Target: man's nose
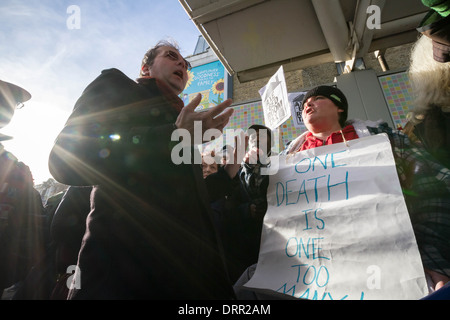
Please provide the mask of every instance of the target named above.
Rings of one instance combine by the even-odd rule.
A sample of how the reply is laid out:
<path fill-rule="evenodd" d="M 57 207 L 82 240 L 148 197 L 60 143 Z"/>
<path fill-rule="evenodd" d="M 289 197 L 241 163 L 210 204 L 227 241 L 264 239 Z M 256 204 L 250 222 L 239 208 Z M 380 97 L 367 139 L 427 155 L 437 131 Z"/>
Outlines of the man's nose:
<path fill-rule="evenodd" d="M 313 104 L 315 100 L 312 96 L 311 98 L 308 99 L 305 104 L 309 106 L 312 105 L 313 105 Z"/>
<path fill-rule="evenodd" d="M 184 70 L 187 70 L 188 66 L 187 63 L 184 58 L 180 58 L 178 59 L 176 64 L 182 67 L 183 67 Z"/>

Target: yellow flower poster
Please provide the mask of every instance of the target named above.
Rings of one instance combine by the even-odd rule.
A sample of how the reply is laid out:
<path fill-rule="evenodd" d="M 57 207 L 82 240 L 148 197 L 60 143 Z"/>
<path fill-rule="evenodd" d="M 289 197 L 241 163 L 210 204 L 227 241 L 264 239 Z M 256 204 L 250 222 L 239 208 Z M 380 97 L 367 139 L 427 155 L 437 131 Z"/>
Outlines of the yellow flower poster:
<path fill-rule="evenodd" d="M 202 111 L 212 107 L 224 101 L 227 97 L 227 75 L 223 66 L 220 61 L 216 61 L 207 64 L 195 67 L 188 71 L 189 79 L 184 90 L 180 95 L 180 97 L 184 102 L 186 106 L 198 93 L 202 93 L 202 99 L 200 104 L 195 111 Z"/>

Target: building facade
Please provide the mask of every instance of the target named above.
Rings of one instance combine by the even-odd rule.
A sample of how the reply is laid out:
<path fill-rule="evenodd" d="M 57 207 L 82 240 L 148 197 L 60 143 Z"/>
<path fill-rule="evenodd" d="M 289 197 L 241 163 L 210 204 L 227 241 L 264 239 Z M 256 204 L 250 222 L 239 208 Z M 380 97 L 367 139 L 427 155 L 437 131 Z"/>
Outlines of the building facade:
<path fill-rule="evenodd" d="M 384 120 L 393 127 L 401 127 L 407 122 L 406 116 L 412 105 L 412 96 L 407 74 L 412 44 L 387 49 L 383 54 L 369 53 L 358 62 L 356 70 L 348 74 L 340 74 L 338 65 L 334 63 L 325 63 L 299 70 L 289 71 L 284 73 L 287 90 L 289 94 L 301 93 L 318 85 L 337 85 L 346 95 L 349 101 L 349 119 L 354 118 L 376 120 L 380 119 Z M 224 80 L 225 84 L 224 95 L 233 99 L 233 107 L 235 111 L 224 132 L 228 129 L 241 129 L 245 130 L 252 124 L 265 124 L 261 97 L 259 92 L 268 82 L 270 77 L 262 78 L 257 80 L 241 83 L 236 76 L 230 77 L 225 71 Z M 215 61 L 221 63 L 200 35 L 194 54 L 185 58 L 192 64 L 195 74 L 195 69 Z M 278 143 L 274 151 L 281 151 L 285 144 L 303 132 L 305 128 L 294 124 L 291 117 L 274 132 L 278 135 Z M 223 141 L 217 141 L 218 146 L 212 145 L 214 149 L 219 149 Z"/>

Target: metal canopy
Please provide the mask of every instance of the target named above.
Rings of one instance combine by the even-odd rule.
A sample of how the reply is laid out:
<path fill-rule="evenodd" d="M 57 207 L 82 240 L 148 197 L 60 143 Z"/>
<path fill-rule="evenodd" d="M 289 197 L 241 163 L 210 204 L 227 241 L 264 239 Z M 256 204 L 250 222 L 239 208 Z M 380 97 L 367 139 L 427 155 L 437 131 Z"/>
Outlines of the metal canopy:
<path fill-rule="evenodd" d="M 416 28 L 428 10 L 419 0 L 178 0 L 217 56 L 231 75 L 236 74 L 240 82 L 250 81 L 273 75 L 282 64 L 285 71 L 289 71 L 329 62 L 344 63 L 346 72 L 352 71 L 355 60 L 369 52 L 380 51 L 393 47 L 414 42 L 418 36 Z"/>

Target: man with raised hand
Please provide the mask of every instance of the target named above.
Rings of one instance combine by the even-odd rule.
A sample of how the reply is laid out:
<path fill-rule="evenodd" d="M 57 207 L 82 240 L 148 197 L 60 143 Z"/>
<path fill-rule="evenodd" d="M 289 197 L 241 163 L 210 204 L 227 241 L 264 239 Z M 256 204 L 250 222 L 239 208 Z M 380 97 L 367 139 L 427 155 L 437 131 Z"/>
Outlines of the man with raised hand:
<path fill-rule="evenodd" d="M 181 55 L 176 44 L 165 41 L 159 43 L 145 54 L 137 81 L 130 79 L 117 69 L 106 70 L 85 89 L 57 140 L 49 158 L 50 171 L 56 180 L 67 185 L 95 185 L 91 198 L 91 211 L 87 219 L 87 229 L 81 245 L 77 267 L 68 299 L 229 299 L 234 297 L 224 264 L 222 249 L 212 222 L 206 188 L 200 165 L 194 162 L 197 150 L 192 144 L 181 152 L 191 152 L 191 163 L 175 164 L 171 158 L 172 148 L 181 141 L 172 141 L 172 133 L 177 129 L 186 129 L 193 135 L 195 122 L 202 125 L 202 133 L 209 129 L 223 129 L 232 113 L 229 99 L 206 112 L 198 113 L 194 112 L 201 99 L 200 95 L 185 107 L 179 96 L 187 82 L 189 64 Z"/>

